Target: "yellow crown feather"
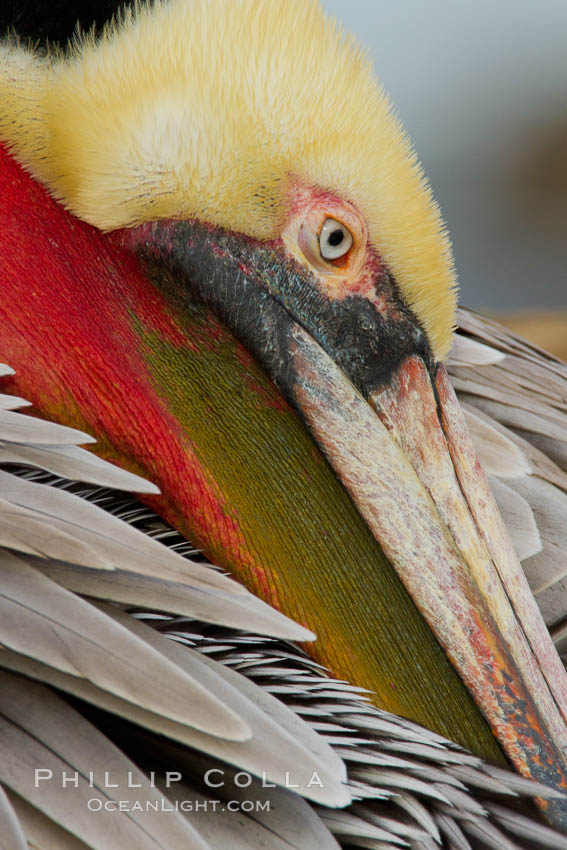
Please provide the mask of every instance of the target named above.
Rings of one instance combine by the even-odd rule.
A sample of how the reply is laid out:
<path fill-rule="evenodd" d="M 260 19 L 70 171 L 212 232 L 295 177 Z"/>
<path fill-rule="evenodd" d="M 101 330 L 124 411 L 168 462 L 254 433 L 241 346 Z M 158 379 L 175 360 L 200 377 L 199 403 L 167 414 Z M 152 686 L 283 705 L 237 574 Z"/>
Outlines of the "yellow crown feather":
<path fill-rule="evenodd" d="M 287 183 L 291 174 L 329 190 L 356 205 L 366 220 L 372 241 L 389 266 L 405 298 L 424 325 L 437 357 L 443 358 L 449 350 L 456 303 L 455 282 L 450 244 L 441 217 L 410 143 L 374 75 L 371 64 L 353 41 L 325 16 L 315 0 L 159 0 L 155 4 L 138 8 L 107 28 L 98 40 L 90 34 L 64 54 L 43 58 L 7 42 L 0 50 L 0 139 L 8 143 L 19 160 L 77 216 L 106 231 L 159 218 L 197 218 L 263 239 L 277 236 L 283 224 Z"/>

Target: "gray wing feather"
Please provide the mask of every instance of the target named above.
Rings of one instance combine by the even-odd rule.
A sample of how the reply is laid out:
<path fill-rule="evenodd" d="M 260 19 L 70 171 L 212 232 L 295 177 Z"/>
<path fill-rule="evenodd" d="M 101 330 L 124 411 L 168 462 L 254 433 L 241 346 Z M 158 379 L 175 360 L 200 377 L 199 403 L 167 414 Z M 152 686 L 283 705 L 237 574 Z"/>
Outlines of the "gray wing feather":
<path fill-rule="evenodd" d="M 141 800 L 154 800 L 159 803 L 163 798 L 160 792 L 152 788 L 147 777 L 95 728 L 46 687 L 0 670 L 0 744 L 3 754 L 0 764 L 0 781 L 95 850 L 107 850 L 111 847 L 134 847 L 140 850 L 209 850 L 208 846 L 186 820 L 174 812 L 147 811 L 113 812 L 113 818 L 106 818 L 89 807 L 89 800 L 95 799 L 105 804 L 115 792 L 100 780 L 105 774 L 120 779 L 122 795 L 130 772 L 133 783 L 140 785 L 131 796 Z M 60 780 L 43 782 L 35 776 L 36 768 L 53 771 L 53 776 Z M 64 774 L 71 779 L 63 791 L 61 783 Z M 95 778 L 93 788 L 89 781 L 91 771 Z"/>
<path fill-rule="evenodd" d="M 138 476 L 107 463 L 90 452 L 73 445 L 57 446 L 36 446 L 12 443 L 4 443 L 0 448 L 0 463 L 7 464 L 30 465 L 69 479 L 83 481 L 101 486 L 147 494 L 156 494 L 160 491 L 155 485 Z"/>
<path fill-rule="evenodd" d="M 21 797 L 10 790 L 7 794 L 29 843 L 29 847 L 35 850 L 80 850 L 88 850 L 87 845 L 82 841 L 60 826 Z M 28 848 L 28 842 L 24 847 Z"/>
<path fill-rule="evenodd" d="M 448 366 L 451 377 L 463 405 L 479 457 L 491 481 L 495 495 L 544 618 L 552 629 L 567 616 L 567 366 L 497 325 L 461 308 L 458 315 L 459 328 Z"/>
<path fill-rule="evenodd" d="M 68 537 L 72 537 L 88 548 L 77 547 L 80 558 L 73 561 L 84 567 L 130 570 L 150 576 L 156 576 L 209 590 L 220 590 L 227 594 L 244 595 L 248 593 L 245 588 L 215 571 L 182 558 L 95 505 L 78 498 L 72 493 L 43 486 L 0 471 L 0 490 L 3 499 L 20 509 L 30 512 L 38 522 L 42 521 L 45 531 L 44 554 L 56 560 L 66 560 L 66 556 L 57 547 L 57 540 L 50 537 L 50 530 L 62 531 Z M 91 558 L 88 552 L 94 552 L 97 557 Z"/>
<path fill-rule="evenodd" d="M 4 409 L 0 409 L 0 440 L 17 443 L 28 443 L 40 445 L 56 445 L 91 444 L 96 442 L 94 438 L 75 429 L 31 417 L 22 417 L 17 413 Z"/>
<path fill-rule="evenodd" d="M 157 634 L 153 647 L 112 617 L 106 616 L 94 606 L 70 593 L 12 554 L 5 552 L 1 555 L 2 585 L 0 600 L 0 643 L 13 651 L 74 677 L 82 678 L 128 701 L 175 721 L 227 739 L 246 740 L 251 734 L 248 724 L 230 708 L 232 693 L 219 677 L 207 676 L 203 683 L 201 658 L 193 660 L 189 652 L 182 668 L 166 654 L 171 643 Z"/>
<path fill-rule="evenodd" d="M 0 823 L 2 827 L 2 850 L 28 850 L 28 845 L 25 833 L 19 818 L 18 813 L 15 809 L 12 802 L 4 789 L 0 785 Z"/>
<path fill-rule="evenodd" d="M 97 570 L 90 570 L 56 562 L 35 560 L 33 564 L 47 576 L 75 593 L 96 598 L 159 611 L 165 611 L 214 624 L 249 630 L 256 633 L 290 640 L 305 641 L 314 639 L 314 634 L 292 621 L 251 594 L 244 596 L 228 596 L 221 593 L 187 586 L 178 582 L 169 581 L 118 570 L 112 572 Z"/>
<path fill-rule="evenodd" d="M 269 794 L 256 782 L 245 790 L 245 798 L 263 803 L 269 802 L 269 808 L 259 808 L 247 818 L 235 818 L 233 813 L 223 810 L 222 805 L 214 810 L 207 804 L 208 798 L 191 787 L 183 784 L 176 784 L 173 788 L 163 789 L 173 801 L 191 800 L 201 804 L 191 815 L 191 821 L 202 837 L 214 847 L 226 847 L 232 850 L 252 850 L 257 847 L 263 850 L 339 850 L 339 845 L 312 808 L 300 797 L 283 789 L 270 789 Z"/>
<path fill-rule="evenodd" d="M 341 843 L 360 848 L 503 847 L 518 848 L 505 806 L 490 811 L 484 798 L 556 793 L 491 767 L 432 732 L 373 707 L 355 687 L 332 679 L 297 647 L 276 639 L 311 636 L 207 565 L 189 561 L 190 553 L 152 513 L 126 503 L 114 515 L 72 492 L 31 480 L 24 469 L 17 476 L 0 471 L 0 541 L 21 554 L 2 553 L 4 617 L 0 618 L 1 642 L 0 734 L 5 754 L 0 771 L 11 805 L 0 810 L 6 824 L 15 813 L 30 845 L 42 850 L 57 846 L 60 850 L 218 847 L 313 850 L 331 850 Z M 145 776 L 96 726 L 49 689 L 46 684 L 105 711 L 98 722 L 139 758 L 166 761 L 187 771 L 186 786 L 164 790 L 170 802 L 185 794 L 204 803 L 201 781 L 206 766 L 221 766 L 229 775 L 243 769 L 285 785 L 287 769 L 304 797 L 329 806 L 344 806 L 352 797 L 359 801 L 343 812 L 308 805 L 305 799 L 281 787 L 265 788 L 253 778 L 249 797 L 274 804 L 270 811 L 239 813 L 236 819 L 208 811 L 167 814 L 167 820 L 124 814 L 107 819 L 84 811 L 88 796 L 116 793 L 84 782 L 89 770 L 133 770 L 135 778 Z M 29 438 L 34 427 L 19 428 L 9 420 L 8 435 L 0 436 L 1 463 L 19 463 L 118 487 L 113 471 L 81 454 L 69 433 L 49 444 L 41 428 L 36 442 L 20 440 L 23 432 Z M 77 806 L 58 788 L 41 794 L 29 784 L 36 765 L 80 772 Z M 506 485 L 547 468 L 543 481 L 553 480 L 553 473 L 539 455 L 529 456 L 506 433 L 500 434 L 516 478 L 505 478 Z M 460 366 L 470 357 L 489 367 L 499 362 L 488 343 L 461 345 Z M 543 834 L 527 817 L 520 838 L 537 842 Z M 144 779 L 135 797 L 152 800 L 161 793 Z M 243 723 L 253 732 L 250 740 L 227 740 L 239 725 Z M 96 488 L 82 492 L 101 504 L 110 500 Z M 119 605 L 141 606 L 135 618 Z M 307 778 L 315 769 L 320 783 L 310 787 Z M 556 847 L 567 847 L 567 841 L 553 833 Z M 245 799 L 248 791 L 232 789 L 231 796 Z M 148 533 L 128 525 L 126 517 Z"/>

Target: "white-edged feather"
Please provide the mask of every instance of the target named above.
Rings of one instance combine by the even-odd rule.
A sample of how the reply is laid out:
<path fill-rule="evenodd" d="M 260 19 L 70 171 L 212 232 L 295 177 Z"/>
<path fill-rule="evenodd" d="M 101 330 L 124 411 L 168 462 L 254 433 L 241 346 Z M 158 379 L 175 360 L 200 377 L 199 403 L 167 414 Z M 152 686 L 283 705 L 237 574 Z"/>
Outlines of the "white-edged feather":
<path fill-rule="evenodd" d="M 237 787 L 230 797 L 236 800 L 240 797 L 258 804 L 257 809 L 250 812 L 248 817 L 236 817 L 223 806 L 219 806 L 213 811 L 207 801 L 211 799 L 182 783 L 176 784 L 166 791 L 172 801 L 191 800 L 201 804 L 189 816 L 191 822 L 198 830 L 201 836 L 214 847 L 226 847 L 232 850 L 250 850 L 255 847 L 264 850 L 339 850 L 339 846 L 310 806 L 301 798 L 283 789 L 271 789 L 267 792 L 255 781 L 239 795 Z M 263 804 L 269 801 L 269 805 L 263 809 Z M 235 787 L 231 783 L 230 791 Z"/>
<path fill-rule="evenodd" d="M 244 596 L 229 596 L 220 592 L 191 587 L 175 582 L 134 574 L 130 572 L 92 570 L 46 560 L 35 560 L 34 565 L 47 576 L 73 592 L 83 595 L 143 608 L 167 612 L 233 628 L 246 629 L 261 634 L 296 641 L 309 641 L 315 638 L 314 634 L 251 594 Z"/>
<path fill-rule="evenodd" d="M 0 445 L 0 464 L 10 463 L 33 466 L 72 480 L 78 480 L 104 487 L 120 489 L 142 494 L 159 494 L 159 489 L 155 485 L 143 478 L 106 462 L 97 456 L 74 445 L 64 446 L 53 446 L 25 445 L 14 443 Z"/>
<path fill-rule="evenodd" d="M 402 838 L 389 831 L 355 815 L 350 812 L 336 811 L 321 811 L 321 817 L 323 821 L 335 835 L 339 835 L 343 837 L 357 839 L 370 839 L 388 843 L 392 848 L 409 847 L 409 843 Z"/>
<path fill-rule="evenodd" d="M 78 850 L 88 850 L 87 845 L 60 826 L 40 811 L 14 792 L 10 791 L 8 796 L 29 843 L 29 847 L 33 850 Z M 28 850 L 28 845 L 26 841 L 26 850 Z"/>
<path fill-rule="evenodd" d="M 461 357 L 448 366 L 457 389 L 481 463 L 491 478 L 493 489 L 529 581 L 545 620 L 549 625 L 557 623 L 567 616 L 567 366 L 491 322 L 461 309 L 458 313 L 458 320 L 467 344 L 457 345 Z M 496 363 L 474 363 L 474 349 L 467 364 L 467 345 L 472 342 L 491 348 L 501 357 Z"/>
<path fill-rule="evenodd" d="M 0 599 L 0 645 L 75 677 L 82 678 L 128 701 L 178 722 L 227 739 L 244 740 L 250 737 L 251 731 L 246 721 L 231 708 L 231 689 L 212 674 L 205 676 L 206 682 L 202 683 L 201 661 L 192 662 L 191 652 L 187 654 L 181 667 L 159 648 L 169 650 L 170 642 L 157 634 L 152 646 L 96 608 L 53 582 L 16 556 L 3 552 L 0 563 L 1 594 Z"/>
<path fill-rule="evenodd" d="M 510 438 L 494 428 L 492 424 L 481 417 L 470 409 L 465 408 L 465 418 L 479 459 L 486 473 L 501 478 L 516 478 L 532 474 L 533 468 L 525 454 Z"/>
<path fill-rule="evenodd" d="M 504 353 L 494 348 L 469 337 L 456 333 L 453 338 L 453 342 L 448 357 L 448 364 L 449 368 L 455 366 L 480 365 L 485 366 L 501 362 L 505 357 Z"/>
<path fill-rule="evenodd" d="M 548 454 L 536 447 L 534 436 L 531 443 L 516 431 L 512 430 L 489 416 L 477 407 L 470 407 L 465 403 L 462 405 L 466 416 L 471 415 L 485 423 L 494 431 L 502 435 L 519 448 L 523 455 L 522 465 L 531 470 L 526 474 L 532 474 L 553 484 L 567 493 L 567 474 Z M 490 460 L 486 471 L 498 474 L 490 468 Z M 480 446 L 482 452 L 482 444 Z"/>
<path fill-rule="evenodd" d="M 128 793 L 128 773 L 138 786 L 127 795 L 133 800 L 163 802 L 163 795 L 150 785 L 148 778 L 94 727 L 46 687 L 0 670 L 0 746 L 4 755 L 0 762 L 0 781 L 95 850 L 108 850 L 112 847 L 131 847 L 137 850 L 212 850 L 182 816 L 175 812 L 134 810 L 125 812 L 115 811 L 110 819 L 88 806 L 90 800 L 97 800 L 104 806 L 107 800 L 123 799 Z M 36 768 L 52 771 L 55 782 L 41 782 L 36 777 Z M 109 782 L 119 782 L 119 789 L 106 787 L 105 774 L 116 777 Z M 72 777 L 66 787 L 62 788 L 63 774 Z M 91 772 L 94 778 L 93 788 L 89 782 Z M 74 780 L 75 770 L 77 774 L 76 787 Z"/>
<path fill-rule="evenodd" d="M 1 830 L 0 839 L 0 845 L 3 850 L 29 850 L 24 830 L 18 812 L 14 808 L 13 803 L 5 789 L 0 786 L 0 826 Z"/>
<path fill-rule="evenodd" d="M 260 775 L 262 771 L 262 761 L 272 756 L 279 775 L 278 783 L 285 785 L 285 771 L 292 773 L 304 796 L 326 805 L 339 806 L 346 805 L 350 800 L 350 795 L 343 784 L 346 780 L 346 770 L 343 760 L 325 741 L 276 699 L 253 685 L 247 678 L 230 669 L 222 668 L 222 675 L 225 682 L 239 692 L 247 708 L 246 718 L 255 735 L 262 743 L 262 756 L 251 772 Z M 153 630 L 118 610 L 107 607 L 106 612 L 135 634 L 142 636 L 152 647 L 161 637 Z M 187 648 L 174 641 L 169 641 L 163 650 L 173 662 L 182 667 L 187 664 Z M 231 758 L 232 742 L 222 742 L 221 749 L 215 753 L 229 762 Z M 201 654 L 199 660 L 205 669 L 216 670 L 215 661 Z M 324 787 L 309 784 L 314 770 L 319 772 Z M 281 737 L 276 738 L 270 725 L 272 721 L 276 723 Z M 239 702 L 234 698 L 234 704 L 238 706 Z"/>
<path fill-rule="evenodd" d="M 293 779 L 305 776 L 311 779 L 313 772 L 319 770 L 324 778 L 330 774 L 324 765 L 320 766 L 312 753 L 306 753 L 305 748 L 295 743 L 281 728 L 281 714 L 275 721 L 267 711 L 242 697 L 233 699 L 237 706 L 247 707 L 247 717 L 253 725 L 254 735 L 249 741 L 233 744 L 190 728 L 124 700 L 87 682 L 71 677 L 24 656 L 4 651 L 0 657 L 0 662 L 4 668 L 21 673 L 57 688 L 178 743 L 206 754 L 254 775 L 265 776 L 264 781 L 285 786 L 287 772 Z M 338 784 L 332 775 L 330 793 L 321 795 L 329 801 L 336 790 Z M 343 790 L 339 788 L 340 799 L 349 800 Z M 297 791 L 306 792 L 299 782 Z M 176 765 L 182 756 L 177 755 Z M 307 728 L 308 735 L 314 734 Z"/>
<path fill-rule="evenodd" d="M 536 824 L 530 819 L 518 812 L 513 812 L 494 802 L 488 802 L 487 807 L 496 817 L 499 822 L 520 839 L 536 843 L 547 850 L 566 850 L 567 840 L 543 824 Z"/>
<path fill-rule="evenodd" d="M 456 821 L 456 819 L 445 813 L 438 813 L 436 817 L 436 821 L 442 834 L 449 843 L 449 850 L 473 850 L 469 841 Z"/>
<path fill-rule="evenodd" d="M 4 394 L 0 394 L 0 409 L 10 411 L 20 409 L 20 408 L 30 406 L 30 402 L 22 398 L 15 396 Z M 1 372 L 0 377 L 2 377 Z"/>
<path fill-rule="evenodd" d="M 488 476 L 489 483 L 519 558 L 522 561 L 536 554 L 542 550 L 542 542 L 537 524 L 530 504 L 514 489 L 507 483 L 493 476 Z"/>
<path fill-rule="evenodd" d="M 65 554 L 59 551 L 56 540 L 51 540 L 47 532 L 52 528 L 74 538 L 82 545 L 77 547 L 77 556 L 73 562 L 86 567 L 129 570 L 150 576 L 155 576 L 206 589 L 218 589 L 227 594 L 247 595 L 248 591 L 241 585 L 212 570 L 182 558 L 95 505 L 77 498 L 72 493 L 23 480 L 0 470 L 0 491 L 4 500 L 13 504 L 15 508 L 31 512 L 36 520 L 44 524 L 46 536 L 43 554 L 57 560 L 65 560 Z M 24 418 L 23 414 L 14 414 Z"/>
<path fill-rule="evenodd" d="M 28 416 L 22 416 L 18 413 L 10 410 L 0 409 L 0 440 L 18 443 L 31 443 L 41 445 L 67 445 L 92 444 L 96 442 L 94 438 L 75 429 Z"/>

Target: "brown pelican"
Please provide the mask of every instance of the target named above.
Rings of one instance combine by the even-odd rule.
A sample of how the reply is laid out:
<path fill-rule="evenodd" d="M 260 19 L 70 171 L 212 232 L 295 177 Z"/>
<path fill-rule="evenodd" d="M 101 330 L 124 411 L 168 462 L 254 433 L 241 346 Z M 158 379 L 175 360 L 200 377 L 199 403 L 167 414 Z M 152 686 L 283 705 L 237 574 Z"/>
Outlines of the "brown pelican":
<path fill-rule="evenodd" d="M 73 498 L 72 517 L 61 520 L 61 493 L 55 511 L 45 509 L 45 487 L 6 479 L 6 546 L 84 567 L 82 572 L 51 563 L 27 572 L 8 557 L 10 615 L 5 616 L 6 666 L 187 744 L 206 734 L 208 754 L 261 773 L 259 752 L 240 758 L 260 719 L 226 687 L 227 673 L 204 671 L 202 660 L 188 659 L 116 609 L 97 609 L 56 589 L 60 583 L 81 594 L 177 613 L 184 583 L 225 601 L 214 622 L 241 628 L 252 609 L 272 635 L 301 638 L 317 633 L 313 658 L 372 693 L 372 699 L 496 761 L 503 758 L 483 715 L 517 769 L 558 791 L 566 785 L 565 674 L 478 462 L 467 426 L 442 363 L 451 348 L 455 295 L 449 244 L 436 206 L 405 136 L 363 55 L 311 2 L 179 2 L 129 12 L 98 39 L 87 37 L 67 54 L 39 54 L 11 40 L 2 47 L 0 135 L 9 152 L 3 152 L 1 349 L 17 372 L 8 388 L 30 399 L 38 413 L 90 433 L 101 456 L 156 482 L 162 494 L 127 479 L 161 515 L 261 596 L 303 624 L 300 630 L 246 598 L 233 583 L 202 567 L 164 563 L 160 571 L 130 538 L 109 544 L 116 525 L 79 533 L 86 506 Z M 539 430 L 561 446 L 565 375 L 560 367 L 495 332 L 494 346 L 473 339 L 489 331 L 464 314 L 453 374 L 469 405 L 468 420 L 488 470 L 507 482 L 494 485 L 505 513 L 513 518 L 541 600 L 562 570 L 557 518 L 541 507 L 548 486 L 560 511 L 561 468 L 512 429 Z M 348 803 L 340 761 L 311 733 L 297 731 L 295 744 L 318 757 L 324 780 L 314 785 L 292 746 L 289 726 L 268 776 L 283 785 L 289 758 L 304 796 L 335 807 Z M 5 411 L 12 462 L 36 463 L 38 455 L 29 419 Z M 43 427 L 41 466 L 81 479 L 84 454 L 71 472 L 54 446 L 78 441 L 77 433 Z M 12 726 L 23 715 L 13 707 L 25 700 L 32 723 L 45 692 L 10 676 L 5 680 Z M 550 819 L 565 825 L 565 803 L 558 795 L 543 805 Z M 349 840 L 363 827 L 337 817 Z M 371 797 L 368 764 L 358 793 Z M 554 392 L 541 391 L 541 375 L 554 376 Z M 112 589 L 99 567 L 120 571 Z M 345 730 L 327 717 L 319 722 L 329 733 Z M 523 820 L 505 815 L 507 826 L 528 829 Z M 72 828 L 88 844 L 97 835 Z M 540 533 L 532 516 L 550 520 Z M 128 569 L 147 577 L 127 580 Z"/>

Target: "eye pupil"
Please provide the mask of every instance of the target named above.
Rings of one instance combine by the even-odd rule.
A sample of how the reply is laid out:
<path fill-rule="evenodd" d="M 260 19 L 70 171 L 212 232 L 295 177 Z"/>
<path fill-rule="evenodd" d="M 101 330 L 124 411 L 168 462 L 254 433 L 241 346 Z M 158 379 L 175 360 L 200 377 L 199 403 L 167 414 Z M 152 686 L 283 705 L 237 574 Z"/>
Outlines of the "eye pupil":
<path fill-rule="evenodd" d="M 329 244 L 334 247 L 340 245 L 344 238 L 343 230 L 339 229 L 335 229 L 337 230 L 332 231 L 328 238 Z"/>
<path fill-rule="evenodd" d="M 325 220 L 319 234 L 319 247 L 322 258 L 330 262 L 337 260 L 347 255 L 353 243 L 353 236 L 347 227 L 339 221 L 330 217 Z"/>

